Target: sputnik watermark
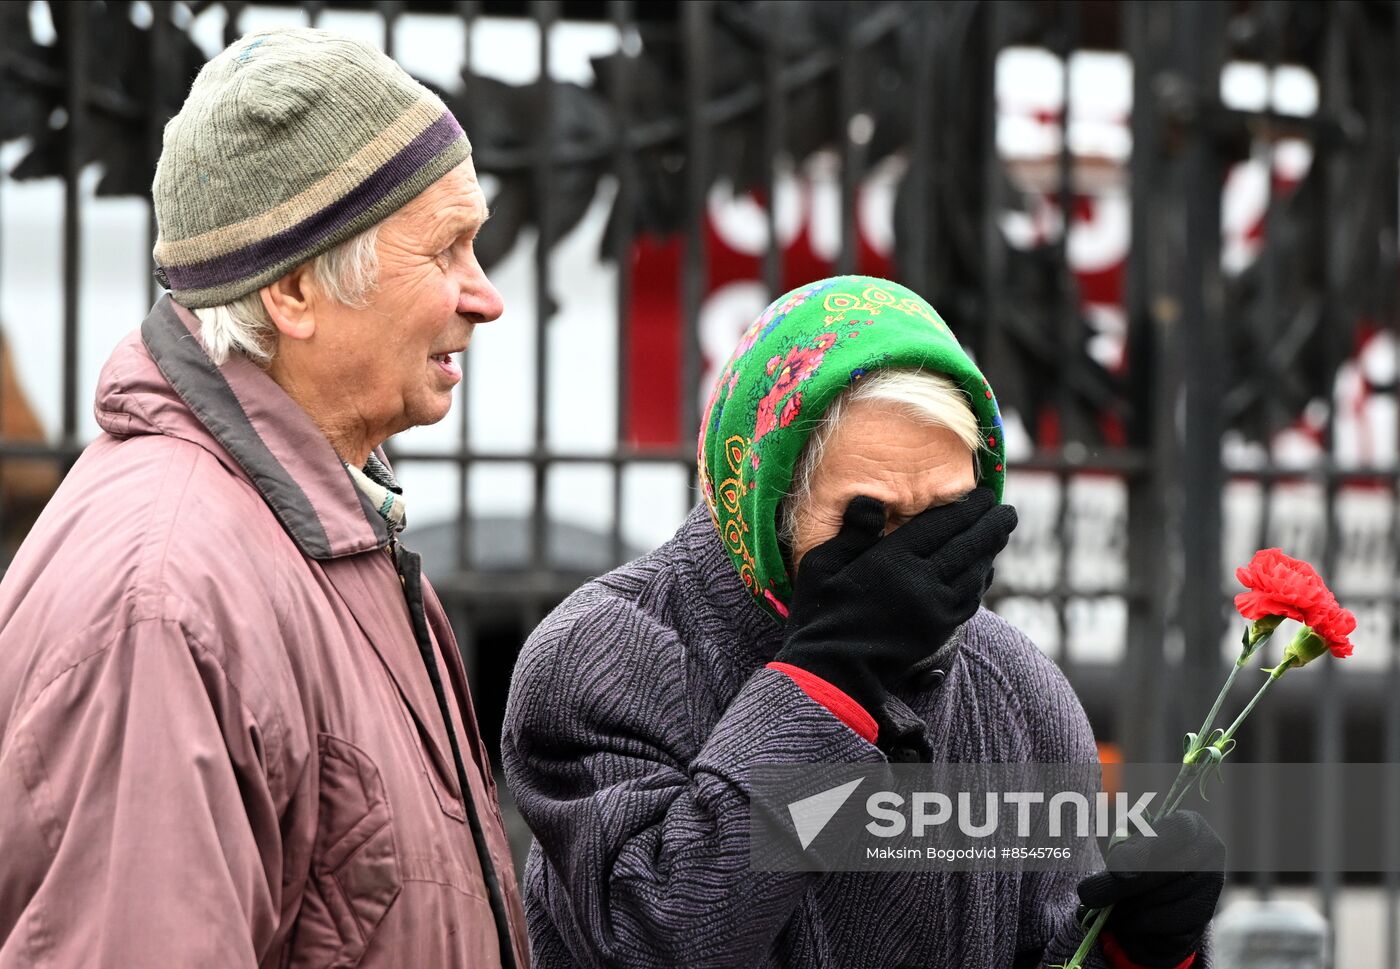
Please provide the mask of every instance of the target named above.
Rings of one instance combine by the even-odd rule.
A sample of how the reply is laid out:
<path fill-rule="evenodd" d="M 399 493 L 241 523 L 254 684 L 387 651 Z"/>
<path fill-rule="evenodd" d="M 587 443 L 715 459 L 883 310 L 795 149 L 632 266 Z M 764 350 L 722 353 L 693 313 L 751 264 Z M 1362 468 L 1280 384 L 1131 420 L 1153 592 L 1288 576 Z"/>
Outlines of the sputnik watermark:
<path fill-rule="evenodd" d="M 914 837 L 923 837 L 931 829 L 952 822 L 963 835 L 973 838 L 990 838 L 999 832 L 1003 814 L 1002 805 L 1015 811 L 1015 837 L 1030 838 L 1037 832 L 1033 825 L 1033 811 L 1044 804 L 1049 838 L 1107 836 L 1120 832 L 1157 836 L 1147 819 L 1156 792 L 1143 793 L 1130 806 L 1128 794 L 1119 792 L 1113 799 L 1107 792 L 1097 792 L 1092 799 L 1076 791 L 1045 792 L 1039 791 L 981 792 L 982 805 L 974 805 L 974 793 L 962 790 L 954 796 L 941 792 L 916 792 L 908 799 L 894 791 L 879 791 L 867 797 L 866 808 L 872 819 L 865 827 L 872 836 L 890 838 L 901 836 L 908 830 Z M 1072 827 L 1065 823 L 1066 812 L 1072 812 Z"/>
<path fill-rule="evenodd" d="M 1072 764 L 1021 763 L 949 764 L 754 764 L 748 773 L 751 866 L 764 871 L 1090 871 L 1104 868 L 1106 853 L 1119 833 L 1135 840 L 1155 838 L 1154 819 L 1178 772 L 1180 763 Z M 1231 871 L 1306 871 L 1400 872 L 1400 848 L 1395 819 L 1400 808 L 1400 763 L 1350 764 L 1238 764 L 1192 805 L 1228 845 Z M 1182 853 L 1162 851 L 1122 853 L 1155 871 L 1193 870 L 1194 860 L 1185 848 Z M 1327 798 L 1340 806 L 1346 825 L 1321 831 L 1317 819 L 1325 814 Z"/>
<path fill-rule="evenodd" d="M 1049 837 L 1106 837 L 1118 832 L 1157 836 L 1148 819 L 1151 804 L 1158 792 L 1142 793 L 1131 805 L 1127 793 L 1097 792 L 1092 799 L 1076 791 L 1061 791 L 1050 794 L 1040 791 L 987 792 L 981 795 L 980 812 L 972 792 L 916 792 L 908 798 L 898 792 L 885 790 L 872 792 L 865 800 L 865 810 L 871 819 L 864 829 L 874 837 L 893 838 L 909 834 L 920 839 L 941 825 L 953 823 L 961 834 L 971 838 L 991 838 L 999 832 L 1003 817 L 1002 805 L 1015 812 L 1014 829 L 1017 838 L 1032 838 L 1035 809 L 1043 805 L 1047 818 L 1046 831 Z M 861 777 L 789 803 L 787 807 L 802 849 L 807 849 L 865 779 Z M 921 857 L 922 848 L 869 848 L 867 857 L 890 858 Z M 991 857 L 992 847 L 965 857 Z"/>
<path fill-rule="evenodd" d="M 793 822 L 794 828 L 803 849 L 808 848 L 865 778 L 859 778 L 788 804 L 788 810 Z"/>
<path fill-rule="evenodd" d="M 767 774 L 758 769 L 751 804 L 754 865 L 779 870 L 807 867 L 870 870 L 895 869 L 908 862 L 924 862 L 952 868 L 980 869 L 1004 863 L 1022 868 L 1047 865 L 1095 867 L 1101 862 L 1096 839 L 1121 833 L 1155 837 L 1150 820 L 1158 792 L 1112 793 L 1100 791 L 1096 765 L 1051 765 L 1047 771 L 1028 770 L 1027 765 L 940 765 L 930 775 L 931 764 L 915 768 L 859 765 L 809 765 L 804 769 Z"/>

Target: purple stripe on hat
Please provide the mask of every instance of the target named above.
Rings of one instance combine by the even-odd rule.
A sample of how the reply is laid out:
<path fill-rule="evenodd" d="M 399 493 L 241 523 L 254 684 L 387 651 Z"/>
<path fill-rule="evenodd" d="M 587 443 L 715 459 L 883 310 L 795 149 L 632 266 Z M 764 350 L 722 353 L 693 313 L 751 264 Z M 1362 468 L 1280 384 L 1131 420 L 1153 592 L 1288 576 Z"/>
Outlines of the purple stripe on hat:
<path fill-rule="evenodd" d="M 222 285 L 256 275 L 269 267 L 305 252 L 386 197 L 392 191 L 413 177 L 442 152 L 464 135 L 452 113 L 446 112 L 388 161 L 341 198 L 287 230 L 214 259 L 183 265 L 167 265 L 163 268 L 173 290 L 198 290 Z"/>

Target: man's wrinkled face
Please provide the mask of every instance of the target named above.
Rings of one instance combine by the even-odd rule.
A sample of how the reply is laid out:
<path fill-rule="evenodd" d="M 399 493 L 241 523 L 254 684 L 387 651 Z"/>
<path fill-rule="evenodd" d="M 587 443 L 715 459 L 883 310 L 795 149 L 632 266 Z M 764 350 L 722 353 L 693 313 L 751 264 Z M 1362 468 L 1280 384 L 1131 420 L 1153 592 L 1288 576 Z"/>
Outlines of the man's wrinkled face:
<path fill-rule="evenodd" d="M 796 511 L 792 556 L 795 569 L 807 551 L 837 535 L 847 506 L 853 498 L 864 495 L 882 501 L 887 511 L 887 533 L 928 508 L 957 500 L 977 487 L 973 455 L 952 430 L 919 422 L 892 403 L 876 400 L 855 401 L 845 409 L 812 476 L 810 500 Z"/>
<path fill-rule="evenodd" d="M 383 223 L 378 234 L 379 281 L 364 307 L 318 306 L 318 331 L 325 336 L 318 363 L 340 381 L 346 405 L 364 425 L 386 436 L 414 426 L 436 423 L 449 413 L 453 387 L 461 380 L 461 354 L 470 343 L 475 325 L 497 319 L 503 311 L 502 299 L 485 275 L 474 253 L 474 239 L 488 216 L 487 205 L 470 158 L 437 181 Z"/>

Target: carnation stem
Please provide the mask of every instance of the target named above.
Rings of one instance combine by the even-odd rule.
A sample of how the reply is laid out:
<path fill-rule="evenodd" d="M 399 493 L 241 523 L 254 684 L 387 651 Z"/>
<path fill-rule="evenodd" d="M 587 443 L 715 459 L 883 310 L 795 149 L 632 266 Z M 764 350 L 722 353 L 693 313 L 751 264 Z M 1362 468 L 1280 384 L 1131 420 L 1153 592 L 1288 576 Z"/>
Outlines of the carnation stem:
<path fill-rule="evenodd" d="M 1158 816 L 1152 819 L 1154 823 L 1159 820 L 1173 813 L 1190 790 L 1189 782 L 1175 795 L 1174 799 L 1170 799 L 1164 803 L 1164 807 Z"/>
<path fill-rule="evenodd" d="M 1093 922 L 1088 929 L 1082 942 L 1069 961 L 1061 966 L 1055 967 L 1055 969 L 1080 969 L 1098 937 L 1114 906 L 1110 905 L 1099 910 Z"/>
<path fill-rule="evenodd" d="M 1296 663 L 1296 659 L 1290 659 L 1271 670 L 1269 676 L 1253 697 L 1221 737 L 1218 744 L 1222 746 L 1231 739 L 1258 702 L 1272 685 L 1276 681 Z"/>
<path fill-rule="evenodd" d="M 1210 732 L 1238 674 L 1247 660 L 1263 646 L 1272 634 L 1272 629 L 1252 645 L 1249 640 L 1249 629 L 1245 630 L 1241 655 L 1232 666 L 1227 678 L 1194 739 L 1183 756 L 1182 765 L 1160 809 L 1150 817 L 1150 823 L 1154 824 L 1173 812 L 1190 789 L 1191 782 L 1203 768 L 1195 759 L 1199 751 L 1212 744 L 1208 743 Z M 1079 969 L 1096 941 L 1114 906 L 1110 905 L 1095 912 L 1094 920 L 1086 931 L 1083 941 L 1069 962 L 1056 969 Z M 1275 671 L 1218 741 L 1218 745 L 1222 745 L 1231 738 L 1271 683 L 1287 669 L 1289 664 L 1285 664 Z"/>
<path fill-rule="evenodd" d="M 1179 799 L 1189 788 L 1189 782 L 1196 766 L 1195 761 L 1184 761 L 1165 798 L 1160 809 L 1150 817 L 1151 824 L 1157 822 L 1171 812 L 1174 799 Z M 1200 748 L 1193 748 L 1188 757 L 1193 753 Z"/>
<path fill-rule="evenodd" d="M 1254 707 L 1277 679 L 1291 667 L 1291 663 L 1286 663 L 1271 671 L 1270 675 L 1231 725 L 1225 731 L 1214 746 L 1224 747 L 1233 737 Z M 1164 809 L 1151 819 L 1154 822 L 1174 812 L 1190 789 L 1189 783 L 1179 788 L 1175 781 L 1164 802 Z M 1186 765 L 1176 779 L 1180 781 L 1189 767 L 1194 765 Z"/>
<path fill-rule="evenodd" d="M 1189 789 L 1189 783 L 1196 772 L 1191 769 L 1196 765 L 1195 755 L 1208 745 L 1209 736 L 1215 720 L 1221 709 L 1244 662 L 1265 644 L 1272 632 L 1266 634 L 1256 645 L 1250 645 L 1247 627 L 1240 656 L 1232 666 L 1226 680 L 1190 746 L 1183 757 L 1182 765 L 1163 803 L 1163 807 L 1151 820 L 1155 822 L 1174 810 L 1174 797 L 1179 804 L 1179 795 Z"/>
<path fill-rule="evenodd" d="M 1242 666 L 1236 663 L 1231 668 L 1228 676 L 1222 688 L 1219 692 L 1197 735 L 1197 740 L 1189 754 L 1204 747 L 1214 722 Z"/>

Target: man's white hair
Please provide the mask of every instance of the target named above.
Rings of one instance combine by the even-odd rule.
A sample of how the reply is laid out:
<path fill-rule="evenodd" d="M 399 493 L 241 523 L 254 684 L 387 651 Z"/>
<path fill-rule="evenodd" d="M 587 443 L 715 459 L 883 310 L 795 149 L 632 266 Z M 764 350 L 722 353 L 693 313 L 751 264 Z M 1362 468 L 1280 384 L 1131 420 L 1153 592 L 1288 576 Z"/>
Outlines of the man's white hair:
<path fill-rule="evenodd" d="M 980 427 L 966 396 L 949 377 L 924 371 L 891 369 L 876 371 L 841 393 L 827 409 L 809 438 L 795 466 L 792 487 L 780 506 L 778 524 L 781 539 L 790 547 L 795 536 L 797 514 L 810 499 L 815 471 L 823 459 L 836 429 L 851 405 L 865 401 L 879 401 L 895 405 L 912 419 L 928 426 L 941 427 L 951 431 L 968 449 L 974 460 L 974 472 L 980 474 L 980 467 L 975 458 L 982 445 Z"/>
<path fill-rule="evenodd" d="M 215 365 L 222 365 L 232 353 L 241 353 L 261 366 L 266 366 L 272 360 L 273 340 L 273 324 L 261 299 L 260 289 L 225 304 L 192 311 L 201 322 L 201 336 L 208 354 Z M 316 285 L 331 299 L 347 306 L 363 307 L 377 285 L 379 268 L 377 241 L 381 222 L 310 260 L 310 274 Z"/>

